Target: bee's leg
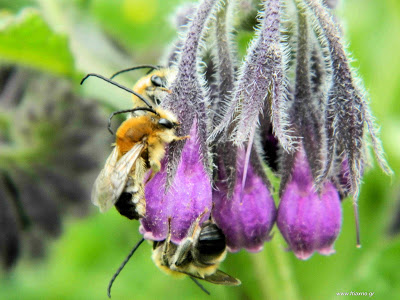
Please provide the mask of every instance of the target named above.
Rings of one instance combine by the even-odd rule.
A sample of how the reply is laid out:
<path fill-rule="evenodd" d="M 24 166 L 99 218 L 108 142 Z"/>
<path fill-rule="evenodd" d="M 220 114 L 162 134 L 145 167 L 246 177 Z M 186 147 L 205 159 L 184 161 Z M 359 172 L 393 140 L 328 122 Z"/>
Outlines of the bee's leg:
<path fill-rule="evenodd" d="M 169 266 L 168 257 L 169 248 L 171 239 L 171 217 L 169 217 L 168 220 L 168 232 L 166 240 L 164 242 L 161 258 L 162 265 L 167 266 Z"/>
<path fill-rule="evenodd" d="M 171 261 L 170 268 L 173 270 L 177 270 L 183 263 L 184 265 L 185 260 L 187 257 L 187 253 L 192 250 L 193 243 L 195 239 L 199 236 L 201 231 L 201 227 L 199 224 L 202 217 L 208 212 L 208 208 L 206 208 L 203 213 L 200 214 L 192 224 L 188 231 L 188 232 L 184 240 L 182 240 L 177 249 Z"/>
<path fill-rule="evenodd" d="M 160 90 L 164 92 L 166 92 L 170 94 L 173 92 L 169 89 L 163 87 L 159 87 Z"/>
<path fill-rule="evenodd" d="M 206 207 L 204 211 L 200 214 L 192 224 L 188 231 L 187 236 L 192 238 L 194 237 L 196 232 L 201 230 L 200 226 L 199 224 L 202 217 L 208 212 L 208 208 Z"/>
<path fill-rule="evenodd" d="M 148 148 L 148 161 L 151 171 L 151 173 L 146 183 L 152 179 L 155 175 L 156 173 L 160 171 L 161 167 L 161 163 L 160 160 L 164 157 L 165 153 L 164 144 L 160 142 L 158 138 L 157 137 L 150 140 L 149 139 Z"/>
<path fill-rule="evenodd" d="M 145 217 L 146 211 L 146 202 L 145 198 L 144 189 L 143 183 L 139 183 L 136 185 L 136 189 L 135 192 L 132 193 L 132 203 L 135 205 L 136 211 L 140 218 L 143 217 Z"/>
<path fill-rule="evenodd" d="M 146 171 L 145 162 L 142 158 L 139 158 L 135 164 L 134 172 L 129 185 L 130 191 L 132 195 L 132 203 L 136 206 L 136 210 L 139 216 L 140 217 L 144 217 L 146 212 L 146 203 L 144 189 L 143 179 Z"/>
<path fill-rule="evenodd" d="M 159 161 L 153 160 L 149 160 L 149 163 L 151 168 L 151 172 L 149 176 L 146 181 L 146 184 L 160 171 L 161 167 L 161 163 Z"/>
<path fill-rule="evenodd" d="M 185 140 L 186 139 L 190 139 L 190 135 L 186 135 L 188 136 L 176 136 L 174 137 L 174 141 Z"/>

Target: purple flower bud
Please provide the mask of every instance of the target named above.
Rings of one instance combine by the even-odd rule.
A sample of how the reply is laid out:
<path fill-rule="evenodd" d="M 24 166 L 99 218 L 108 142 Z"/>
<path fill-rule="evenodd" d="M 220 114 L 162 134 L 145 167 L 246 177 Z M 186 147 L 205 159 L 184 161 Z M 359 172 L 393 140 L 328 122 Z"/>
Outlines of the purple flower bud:
<path fill-rule="evenodd" d="M 179 7 L 176 11 L 173 19 L 171 20 L 176 28 L 178 34 L 184 34 L 190 22 L 193 15 L 196 11 L 196 5 L 193 3 L 186 3 Z M 169 49 L 166 61 L 169 67 L 176 65 L 178 61 L 180 52 L 183 45 L 183 41 L 181 38 L 177 38 L 177 39 L 173 44 L 173 46 Z"/>
<path fill-rule="evenodd" d="M 344 158 L 345 159 L 341 158 L 343 159 L 335 163 L 335 167 L 333 180 L 338 191 L 339 191 L 341 200 L 345 199 L 349 195 L 351 191 L 350 172 L 348 160 Z M 362 167 L 361 176 L 363 173 L 364 166 L 360 166 Z"/>
<path fill-rule="evenodd" d="M 223 121 L 214 131 L 211 137 L 216 137 L 219 132 L 226 131 L 230 125 L 232 120 L 236 120 L 235 128 L 231 137 L 235 144 L 240 145 L 247 141 L 251 135 L 252 130 L 259 124 L 259 116 L 263 109 L 267 96 L 270 103 L 268 113 L 270 113 L 274 131 L 284 149 L 292 149 L 292 136 L 288 134 L 288 127 L 287 105 L 284 93 L 286 86 L 285 77 L 285 65 L 283 55 L 283 45 L 281 44 L 280 29 L 281 6 L 280 0 L 268 0 L 263 2 L 264 10 L 261 28 L 256 31 L 256 35 L 239 70 L 239 75 L 233 93 L 231 104 L 226 113 Z"/>
<path fill-rule="evenodd" d="M 334 253 L 333 245 L 340 231 L 342 219 L 340 198 L 338 192 L 335 187 L 331 182 L 327 182 L 322 186 L 319 195 L 315 189 L 310 167 L 304 149 L 300 149 L 295 155 L 291 178 L 284 187 L 278 210 L 277 221 L 278 228 L 287 242 L 290 248 L 299 259 L 305 260 L 312 256 L 315 251 L 323 255 L 329 255 Z"/>
<path fill-rule="evenodd" d="M 146 217 L 141 220 L 141 226 L 140 231 L 146 239 L 159 241 L 166 239 L 168 232 L 168 219 L 171 218 L 171 241 L 178 244 L 186 235 L 187 231 L 198 216 L 208 209 L 202 220 L 203 221 L 209 218 L 212 206 L 212 195 L 210 182 L 201 159 L 197 130 L 197 122 L 194 122 L 190 134 L 191 138 L 186 143 L 182 151 L 182 155 L 171 187 L 165 192 L 165 188 L 167 177 L 166 163 L 165 158 L 162 164 L 162 168 L 149 183 L 145 186 L 146 206 Z"/>
<path fill-rule="evenodd" d="M 171 93 L 167 95 L 163 102 L 165 108 L 175 113 L 181 125 L 177 129 L 177 135 L 182 136 L 187 135 L 196 119 L 198 141 L 201 151 L 201 158 L 207 171 L 209 170 L 209 154 L 207 141 L 207 118 L 206 103 L 208 102 L 197 67 L 199 59 L 199 47 L 208 23 L 209 18 L 212 13 L 217 0 L 202 0 L 194 14 L 186 33 L 181 52 L 177 65 L 177 75 L 175 80 L 170 87 Z M 166 188 L 168 189 L 172 183 L 177 170 L 178 163 L 181 159 L 181 153 L 186 141 L 182 141 L 172 142 L 169 146 L 168 159 Z"/>
<path fill-rule="evenodd" d="M 213 198 L 214 206 L 212 215 L 215 222 L 225 234 L 228 249 L 232 252 L 236 252 L 243 248 L 251 252 L 256 252 L 261 250 L 264 242 L 270 239 L 270 231 L 275 221 L 276 215 L 276 208 L 272 197 L 267 186 L 251 164 L 249 165 L 245 187 L 242 194 L 242 179 L 244 167 L 245 155 L 245 149 L 239 149 L 237 155 L 237 164 L 236 181 L 233 192 L 233 196 L 229 197 L 228 186 L 223 180 L 216 182 L 217 189 L 213 191 Z M 221 179 L 226 173 L 221 163 L 218 172 Z"/>
<path fill-rule="evenodd" d="M 327 157 L 322 175 L 318 178 L 317 183 L 323 182 L 330 174 L 330 170 L 334 164 L 335 156 L 336 153 L 343 153 L 348 161 L 349 169 L 350 191 L 355 201 L 357 199 L 361 182 L 363 166 L 365 158 L 365 136 L 364 131 L 366 126 L 369 132 L 373 148 L 378 162 L 382 170 L 388 174 L 392 174 L 392 171 L 388 165 L 384 156 L 384 152 L 375 127 L 374 119 L 369 109 L 366 95 L 362 90 L 352 72 L 348 57 L 345 51 L 339 30 L 329 9 L 316 0 L 303 0 L 313 14 L 318 24 L 321 40 L 326 44 L 329 51 L 333 80 L 329 89 L 325 120 L 326 138 L 326 151 Z"/>

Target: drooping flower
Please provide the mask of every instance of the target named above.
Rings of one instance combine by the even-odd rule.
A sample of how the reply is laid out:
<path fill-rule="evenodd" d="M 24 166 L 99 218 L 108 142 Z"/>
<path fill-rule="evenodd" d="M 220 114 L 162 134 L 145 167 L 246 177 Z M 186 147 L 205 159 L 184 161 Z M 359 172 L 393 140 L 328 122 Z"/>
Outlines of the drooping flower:
<path fill-rule="evenodd" d="M 173 112 L 181 123 L 177 131 L 178 136 L 190 135 L 190 139 L 171 143 L 168 148 L 166 157 L 163 161 L 161 170 L 145 187 L 147 212 L 145 217 L 142 221 L 141 231 L 146 238 L 159 241 L 166 239 L 168 232 L 168 219 L 171 219 L 171 240 L 178 244 L 185 235 L 190 226 L 201 213 L 207 211 L 202 221 L 209 217 L 212 208 L 209 155 L 209 151 L 207 141 L 207 128 L 206 97 L 198 71 L 199 46 L 204 33 L 204 29 L 217 1 L 213 0 L 205 0 L 200 3 L 186 32 L 186 37 L 182 43 L 182 47 L 177 66 L 177 75 L 175 81 L 170 85 L 171 93 L 163 100 L 162 105 Z"/>
<path fill-rule="evenodd" d="M 277 224 L 280 231 L 287 242 L 290 248 L 299 259 L 307 259 L 316 251 L 325 256 L 334 253 L 333 244 L 339 234 L 341 226 L 341 205 L 338 191 L 331 182 L 325 181 L 322 186 L 317 186 L 315 182 L 321 169 L 324 156 L 323 150 L 323 126 L 321 121 L 318 117 L 319 106 L 318 99 L 312 96 L 311 71 L 311 64 L 312 45 L 309 41 L 310 31 L 304 10 L 299 5 L 298 16 L 298 36 L 294 94 L 290 114 L 294 133 L 299 138 L 297 150 L 293 153 L 283 153 L 281 160 L 281 170 L 282 176 L 280 192 L 280 202 L 277 217 Z"/>
<path fill-rule="evenodd" d="M 259 159 L 259 154 L 253 145 L 251 154 L 247 157 L 245 148 L 239 148 L 228 138 L 235 124 L 233 122 L 225 133 L 220 133 L 213 147 L 215 170 L 214 174 L 215 188 L 213 192 L 213 206 L 212 216 L 215 222 L 224 233 L 229 251 L 234 252 L 245 249 L 251 252 L 256 252 L 261 250 L 265 241 L 270 240 L 270 231 L 275 221 L 276 211 L 274 202 L 270 190 L 270 185 Z M 218 125 L 222 120 L 224 114 L 231 104 L 231 94 L 234 86 L 235 74 L 234 68 L 235 54 L 231 39 L 231 21 L 232 7 L 225 3 L 221 7 L 217 15 L 214 36 L 215 44 L 213 56 L 215 68 L 216 85 L 212 100 L 216 110 L 213 115 L 213 124 Z"/>
<path fill-rule="evenodd" d="M 237 154 L 236 177 L 235 185 L 231 194 L 226 183 L 226 172 L 222 163 L 218 164 L 219 169 L 217 174 L 219 179 L 216 183 L 216 188 L 213 192 L 213 200 L 214 206 L 212 216 L 216 223 L 225 234 L 228 249 L 232 252 L 236 252 L 243 248 L 251 252 L 256 252 L 261 250 L 264 243 L 270 239 L 270 232 L 275 221 L 276 213 L 275 205 L 271 194 L 263 176 L 260 175 L 251 164 L 248 166 L 246 182 L 244 186 L 242 186 L 243 173 L 245 165 L 246 153 L 244 149 L 239 149 Z"/>
<path fill-rule="evenodd" d="M 277 217 L 277 224 L 280 231 L 287 242 L 290 248 L 298 258 L 304 260 L 309 258 L 316 251 L 323 255 L 329 255 L 334 253 L 333 245 L 340 231 L 342 221 L 341 204 L 339 194 L 335 186 L 329 182 L 324 183 L 320 191 L 316 191 L 310 167 L 304 149 L 301 149 L 294 155 L 290 181 L 285 186 L 282 194 L 281 194 Z"/>
<path fill-rule="evenodd" d="M 182 150 L 182 155 L 171 187 L 165 192 L 167 173 L 165 158 L 162 164 L 162 168 L 146 186 L 145 195 L 147 200 L 146 205 L 146 217 L 141 220 L 141 226 L 140 231 L 146 239 L 158 241 L 164 240 L 168 233 L 168 223 L 171 218 L 171 241 L 177 244 L 185 237 L 190 226 L 197 217 L 207 210 L 207 212 L 203 217 L 201 222 L 208 220 L 212 208 L 211 189 L 209 178 L 202 163 L 200 155 L 200 147 L 196 130 L 196 121 L 190 132 L 190 139 L 187 141 Z"/>
<path fill-rule="evenodd" d="M 329 90 L 325 113 L 325 128 L 327 145 L 326 150 L 327 157 L 325 162 L 323 171 L 317 180 L 319 184 L 332 175 L 331 170 L 337 155 L 344 156 L 348 161 L 349 168 L 350 190 L 355 202 L 358 197 L 365 159 L 365 136 L 364 131 L 365 126 L 369 132 L 378 163 L 383 171 L 388 174 L 393 173 L 385 160 L 381 143 L 378 137 L 371 113 L 369 110 L 365 92 L 363 92 L 352 73 L 339 30 L 329 10 L 318 1 L 314 0 L 303 0 L 312 13 L 311 16 L 316 19 L 322 42 L 326 44 L 328 50 L 329 50 L 332 75 L 332 79 Z"/>
<path fill-rule="evenodd" d="M 178 135 L 183 136 L 188 135 L 196 119 L 196 124 L 202 160 L 207 173 L 209 173 L 209 154 L 207 140 L 207 114 L 206 109 L 207 99 L 202 80 L 199 75 L 199 47 L 209 18 L 217 0 L 204 0 L 199 5 L 186 33 L 177 67 L 178 72 L 176 78 L 170 88 L 171 92 L 163 101 L 163 106 L 175 113 L 181 123 L 180 128 L 176 131 Z M 167 187 L 170 185 L 177 169 L 183 147 L 186 141 L 182 141 L 174 142 L 169 145 L 167 168 L 168 172 Z"/>

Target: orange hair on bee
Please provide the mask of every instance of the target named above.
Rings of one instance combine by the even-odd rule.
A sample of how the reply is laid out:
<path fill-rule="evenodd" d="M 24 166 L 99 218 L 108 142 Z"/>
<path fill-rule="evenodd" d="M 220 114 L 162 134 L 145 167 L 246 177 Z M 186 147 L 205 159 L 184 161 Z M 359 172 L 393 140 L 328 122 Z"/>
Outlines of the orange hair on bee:
<path fill-rule="evenodd" d="M 142 115 L 144 116 L 140 116 L 128 119 L 121 124 L 116 133 L 116 143 L 120 151 L 120 155 L 122 155 L 129 151 L 133 146 L 135 144 L 144 140 L 144 137 L 150 135 L 154 129 L 154 125 L 151 121 L 151 116 L 147 115 Z"/>

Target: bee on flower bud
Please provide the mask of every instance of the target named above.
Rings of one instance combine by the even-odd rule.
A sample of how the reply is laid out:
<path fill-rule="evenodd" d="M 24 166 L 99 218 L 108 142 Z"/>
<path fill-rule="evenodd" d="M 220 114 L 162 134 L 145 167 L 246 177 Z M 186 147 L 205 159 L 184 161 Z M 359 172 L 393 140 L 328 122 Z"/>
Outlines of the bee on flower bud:
<path fill-rule="evenodd" d="M 171 142 L 188 138 L 188 136 L 178 137 L 175 133 L 175 129 L 179 126 L 179 122 L 173 113 L 158 107 L 154 109 L 147 99 L 138 93 L 120 85 L 113 81 L 96 74 L 89 74 L 82 81 L 91 76 L 98 77 L 131 93 L 145 103 L 149 107 L 137 107 L 112 113 L 109 119 L 109 125 L 108 129 L 112 132 L 110 126 L 111 120 L 114 115 L 122 113 L 131 113 L 131 117 L 121 124 L 116 133 L 116 140 L 114 148 L 107 160 L 104 167 L 97 178 L 93 186 L 91 200 L 103 212 L 108 211 L 114 204 L 121 214 L 131 219 L 138 219 L 145 216 L 146 210 L 146 203 L 144 195 L 144 183 L 147 171 L 152 171 L 148 176 L 147 181 L 151 179 L 160 169 L 162 160 L 165 154 L 165 145 Z"/>

